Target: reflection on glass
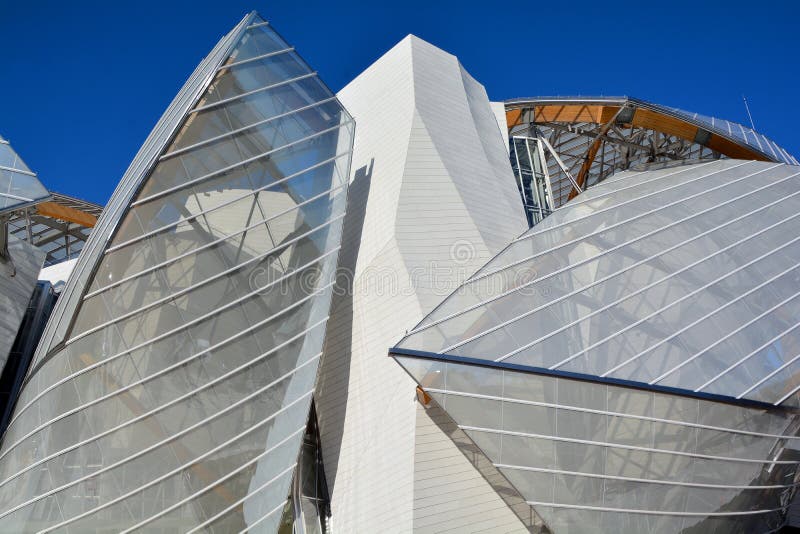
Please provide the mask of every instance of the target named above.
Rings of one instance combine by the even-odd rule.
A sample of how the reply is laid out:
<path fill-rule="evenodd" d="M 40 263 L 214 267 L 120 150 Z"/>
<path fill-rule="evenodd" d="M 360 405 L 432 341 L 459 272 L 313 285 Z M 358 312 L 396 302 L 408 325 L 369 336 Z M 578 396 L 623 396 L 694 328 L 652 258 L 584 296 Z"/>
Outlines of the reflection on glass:
<path fill-rule="evenodd" d="M 261 19 L 252 14 L 218 45 L 229 49 L 219 68 L 209 65 L 209 84 L 149 173 L 130 186 L 136 193 L 119 216 L 117 228 L 94 266 L 89 265 L 80 306 L 69 324 L 65 344 L 49 348 L 22 393 L 0 453 L 0 522 L 10 531 L 23 532 L 54 528 L 87 531 L 98 528 L 230 532 L 251 528 L 276 530 L 294 478 L 303 485 L 301 508 L 306 519 L 324 529 L 323 491 L 313 491 L 309 476 L 319 482 L 307 425 L 327 316 L 344 211 L 353 130 L 350 117 L 299 56 Z M 301 449 L 301 472 L 294 472 Z"/>

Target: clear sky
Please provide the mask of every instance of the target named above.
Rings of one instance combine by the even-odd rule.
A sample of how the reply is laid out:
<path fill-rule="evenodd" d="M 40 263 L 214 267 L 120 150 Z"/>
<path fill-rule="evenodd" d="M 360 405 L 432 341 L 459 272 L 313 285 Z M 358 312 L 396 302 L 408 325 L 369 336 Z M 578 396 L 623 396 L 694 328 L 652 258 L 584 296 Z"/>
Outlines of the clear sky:
<path fill-rule="evenodd" d="M 458 56 L 468 71 L 485 85 L 491 100 L 538 95 L 628 95 L 721 118 L 748 123 L 741 95 L 747 96 L 757 129 L 800 157 L 800 106 L 796 105 L 800 76 L 797 61 L 800 50 L 800 2 L 769 2 L 642 1 L 638 2 L 509 0 L 502 2 L 373 1 L 233 0 L 175 2 L 168 0 L 39 1 L 0 0 L 0 135 L 6 137 L 49 189 L 104 204 L 143 141 L 195 66 L 242 16 L 254 8 L 273 24 L 335 91 L 339 89 L 410 32 Z"/>

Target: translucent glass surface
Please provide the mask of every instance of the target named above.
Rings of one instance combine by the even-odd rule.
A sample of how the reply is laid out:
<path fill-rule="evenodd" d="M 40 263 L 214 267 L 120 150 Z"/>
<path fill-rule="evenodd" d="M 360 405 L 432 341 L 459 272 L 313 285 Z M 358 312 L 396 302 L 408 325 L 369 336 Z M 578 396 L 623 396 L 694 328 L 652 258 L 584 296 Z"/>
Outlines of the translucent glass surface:
<path fill-rule="evenodd" d="M 678 115 L 706 126 L 708 130 L 719 132 L 742 142 L 779 161 L 789 164 L 798 165 L 798 161 L 773 141 L 765 136 L 744 125 L 723 119 L 716 118 L 675 108 L 666 108 Z"/>
<path fill-rule="evenodd" d="M 800 459 L 797 449 L 800 439 L 794 433 L 797 416 L 780 411 L 770 412 L 697 399 L 503 369 L 395 355 L 396 360 L 434 399 L 550 527 L 572 532 L 650 532 L 656 524 L 666 532 L 678 532 L 684 526 L 712 520 L 728 527 L 727 532 L 754 532 L 780 517 L 785 505 L 784 492 L 790 492 Z"/>
<path fill-rule="evenodd" d="M 708 163 L 642 172 L 626 172 L 583 193 L 508 246 L 431 313 L 397 345 L 402 348 L 582 373 L 715 394 L 798 406 L 795 358 L 800 358 L 795 327 L 800 324 L 797 306 L 800 258 L 800 167 L 776 163 L 721 160 Z"/>
<path fill-rule="evenodd" d="M 614 96 L 593 96 L 559 97 L 543 97 L 521 98 L 506 101 L 506 106 L 525 107 L 547 104 L 580 104 L 588 106 L 609 104 L 614 105 L 629 104 L 648 112 L 668 116 L 673 116 L 709 132 L 723 137 L 733 142 L 752 149 L 762 154 L 773 161 L 794 165 L 798 165 L 797 159 L 772 140 L 749 127 L 735 122 L 708 116 L 672 107 L 647 102 L 637 98 Z"/>
<path fill-rule="evenodd" d="M 278 520 L 288 492 L 306 424 L 322 346 L 344 214 L 353 131 L 350 118 L 333 95 L 275 32 L 253 13 L 219 44 L 228 52 L 206 74 L 211 81 L 169 143 L 161 147 L 157 165 L 129 187 L 134 191 L 96 262 L 75 275 L 86 279 L 75 315 L 60 321 L 69 325 L 63 345 L 45 348 L 22 392 L 0 451 L 0 523 L 13 532 L 63 529 L 82 532 L 104 530 L 189 531 L 195 528 L 222 531 L 265 528 Z M 123 199 L 132 191 L 117 191 Z"/>
<path fill-rule="evenodd" d="M 0 140 L 0 213 L 13 210 L 17 208 L 44 200 L 50 195 L 39 181 L 35 173 L 33 173 L 6 140 Z"/>

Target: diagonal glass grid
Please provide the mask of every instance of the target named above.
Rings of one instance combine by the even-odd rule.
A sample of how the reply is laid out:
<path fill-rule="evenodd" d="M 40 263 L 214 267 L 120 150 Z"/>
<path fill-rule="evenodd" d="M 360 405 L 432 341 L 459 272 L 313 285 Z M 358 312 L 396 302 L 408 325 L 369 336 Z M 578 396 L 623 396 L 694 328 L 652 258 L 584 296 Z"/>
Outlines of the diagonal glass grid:
<path fill-rule="evenodd" d="M 285 502 L 310 405 L 328 311 L 344 213 L 353 130 L 352 120 L 327 88 L 282 38 L 253 13 L 222 40 L 203 67 L 211 80 L 156 155 L 153 167 L 136 182 L 130 181 L 115 194 L 128 204 L 116 212 L 116 229 L 94 261 L 73 318 L 61 319 L 66 343 L 37 358 L 0 449 L 0 520 L 14 530 L 89 529 L 113 523 L 122 529 L 176 527 L 187 531 L 224 512 L 227 525 L 267 524 L 273 509 Z M 35 459 L 25 453 L 32 445 L 39 450 Z M 96 250 L 97 235 L 89 245 Z"/>

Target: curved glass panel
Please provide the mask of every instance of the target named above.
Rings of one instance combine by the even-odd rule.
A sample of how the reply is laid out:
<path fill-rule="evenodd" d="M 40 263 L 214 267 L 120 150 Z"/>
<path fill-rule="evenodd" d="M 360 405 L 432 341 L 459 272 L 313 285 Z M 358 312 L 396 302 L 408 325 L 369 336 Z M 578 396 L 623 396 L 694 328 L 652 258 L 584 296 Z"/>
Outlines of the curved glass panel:
<path fill-rule="evenodd" d="M 397 347 L 625 380 L 775 404 L 798 405 L 800 298 L 796 285 L 800 272 L 800 167 L 773 163 L 724 160 L 663 171 L 630 172 L 595 187 L 588 199 L 577 198 L 513 242 L 439 306 L 401 341 Z"/>
<path fill-rule="evenodd" d="M 223 517 L 226 528 L 264 527 L 277 521 L 288 494 L 306 426 L 324 335 L 344 215 L 353 129 L 352 121 L 333 95 L 291 48 L 257 15 L 251 14 L 223 39 L 199 71 L 208 84 L 190 103 L 190 85 L 175 99 L 187 106 L 160 146 L 149 171 L 124 182 L 111 200 L 114 230 L 107 241 L 95 233 L 87 246 L 98 252 L 73 275 L 83 281 L 76 307 L 62 306 L 54 320 L 63 330 L 63 345 L 44 340 L 0 449 L 0 522 L 10 531 L 129 529 L 191 531 Z"/>
<path fill-rule="evenodd" d="M 794 435 L 797 416 L 618 386 L 426 358 L 394 355 L 396 359 L 469 438 L 474 447 L 455 441 L 468 454 L 482 453 L 553 531 L 650 532 L 656 524 L 669 533 L 713 523 L 728 532 L 764 532 L 781 525 L 787 502 L 785 496 L 795 492 L 795 474 L 800 463 L 800 437 Z"/>
<path fill-rule="evenodd" d="M 26 205 L 30 205 L 45 200 L 50 196 L 48 192 L 40 182 L 37 177 L 13 149 L 7 140 L 0 138 L 0 213 L 11 211 Z"/>

